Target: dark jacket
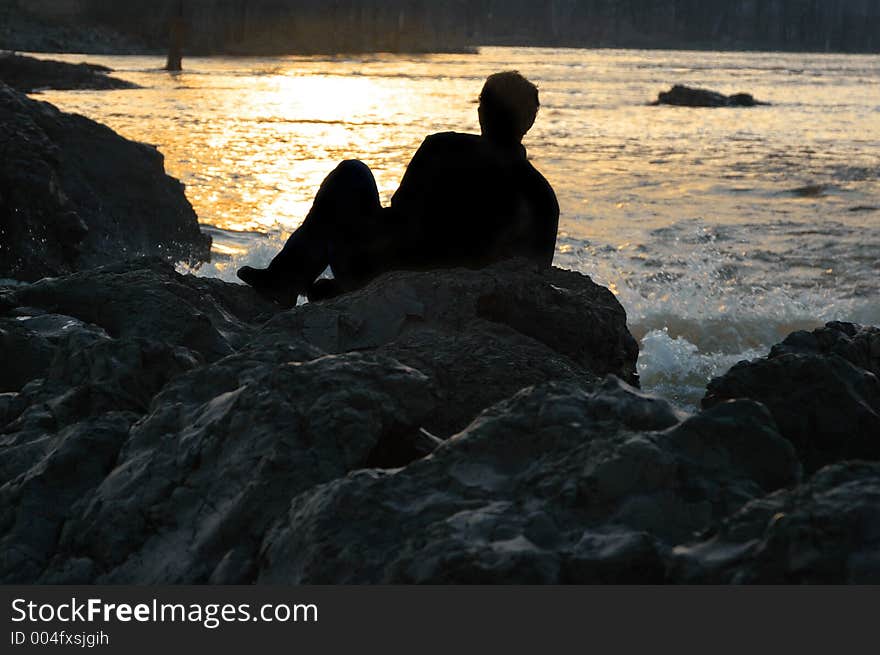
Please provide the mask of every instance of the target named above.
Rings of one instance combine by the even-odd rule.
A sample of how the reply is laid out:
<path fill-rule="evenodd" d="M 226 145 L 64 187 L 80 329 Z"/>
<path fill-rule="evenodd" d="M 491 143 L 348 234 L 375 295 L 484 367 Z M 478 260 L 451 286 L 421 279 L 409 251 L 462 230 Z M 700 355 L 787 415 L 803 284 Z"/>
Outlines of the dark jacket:
<path fill-rule="evenodd" d="M 461 266 L 478 267 L 512 257 L 526 257 L 544 267 L 552 265 L 558 228 L 559 208 L 555 194 L 547 181 L 529 162 L 524 147 L 500 148 L 481 136 L 449 132 L 427 137 L 411 161 L 387 212 L 387 217 L 401 236 L 403 245 L 399 263 L 406 267 Z"/>

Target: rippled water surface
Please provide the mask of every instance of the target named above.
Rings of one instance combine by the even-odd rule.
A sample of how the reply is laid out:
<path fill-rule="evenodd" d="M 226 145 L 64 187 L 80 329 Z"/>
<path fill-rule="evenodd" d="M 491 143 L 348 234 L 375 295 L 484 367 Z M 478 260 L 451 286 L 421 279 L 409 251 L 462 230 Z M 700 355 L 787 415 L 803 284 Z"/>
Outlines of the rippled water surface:
<path fill-rule="evenodd" d="M 201 272 L 234 280 L 234 269 L 243 262 L 264 264 L 306 213 L 319 182 L 342 158 L 361 158 L 374 169 L 385 200 L 391 194 L 424 135 L 442 130 L 477 131 L 475 99 L 487 74 L 514 67 L 540 85 L 542 106 L 537 124 L 525 140 L 531 159 L 556 188 L 563 214 L 556 264 L 586 273 L 615 290 L 628 312 L 632 331 L 642 341 L 641 370 L 645 387 L 665 393 L 687 407 L 698 401 L 707 380 L 741 359 L 760 355 L 790 331 L 840 319 L 880 324 L 880 56 L 485 48 L 477 55 L 188 59 L 185 72 L 174 76 L 158 70 L 161 60 L 136 57 L 87 57 L 115 68 L 118 76 L 140 84 L 144 89 L 107 92 L 46 92 L 42 98 L 110 125 L 125 136 L 159 145 L 170 173 L 186 183 L 188 196 L 215 239 L 215 261 Z M 749 109 L 697 109 L 648 106 L 648 102 L 675 82 L 732 92 L 747 91 L 773 105 Z"/>

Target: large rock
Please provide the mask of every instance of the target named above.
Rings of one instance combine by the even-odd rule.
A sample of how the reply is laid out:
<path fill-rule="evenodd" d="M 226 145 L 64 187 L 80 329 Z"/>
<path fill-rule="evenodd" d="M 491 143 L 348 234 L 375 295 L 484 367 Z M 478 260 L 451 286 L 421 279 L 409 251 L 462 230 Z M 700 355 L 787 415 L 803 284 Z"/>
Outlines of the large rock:
<path fill-rule="evenodd" d="M 807 483 L 793 490 L 781 491 L 748 504 L 700 540 L 675 549 L 669 573 L 678 582 L 708 584 L 880 584 L 880 463 L 850 462 L 828 467 L 819 472 Z"/>
<path fill-rule="evenodd" d="M 93 490 L 111 470 L 135 416 L 123 413 L 106 413 L 98 417 L 78 422 L 53 434 L 46 432 L 38 440 L 12 445 L 2 442 L 3 456 L 20 458 L 25 454 L 30 464 L 17 476 L 9 478 L 7 461 L 3 466 L 3 478 L 0 482 L 0 582 L 34 582 L 42 574 L 49 560 L 58 549 L 58 535 L 71 514 L 71 509 L 80 498 Z"/>
<path fill-rule="evenodd" d="M 21 92 L 28 93 L 42 89 L 71 90 L 89 89 L 102 90 L 138 88 L 135 84 L 109 76 L 111 69 L 103 66 L 87 63 L 73 64 L 51 60 L 40 59 L 8 53 L 10 54 L 0 54 L 0 81 Z"/>
<path fill-rule="evenodd" d="M 223 581 L 253 577 L 260 537 L 296 494 L 320 483 L 342 477 L 349 471 L 383 463 L 373 460 L 377 453 L 388 451 L 417 431 L 423 416 L 432 409 L 432 393 L 424 375 L 386 358 L 355 354 L 324 357 L 303 363 L 285 362 L 285 357 L 258 363 L 241 356 L 237 362 L 219 362 L 211 377 L 230 376 L 232 390 L 204 402 L 188 402 L 192 396 L 184 379 L 155 402 L 155 411 L 133 428 L 115 467 L 94 492 L 82 500 L 77 517 L 67 519 L 54 556 L 40 580 L 47 582 L 120 582 L 163 583 Z"/>
<path fill-rule="evenodd" d="M 30 339 L 34 353 L 10 349 L 7 355 L 13 368 L 39 371 L 38 364 L 47 360 L 38 345 L 47 342 L 51 352 L 51 343 L 74 332 L 99 328 L 114 338 L 147 338 L 190 349 L 210 362 L 232 354 L 252 337 L 258 324 L 266 320 L 276 311 L 275 307 L 241 286 L 176 273 L 170 264 L 160 259 L 144 259 L 105 267 L 57 278 L 45 279 L 33 284 L 13 288 L 0 295 L 0 302 L 12 307 L 7 318 L 0 317 L 0 339 L 4 329 L 11 335 L 27 330 L 35 335 Z"/>
<path fill-rule="evenodd" d="M 880 378 L 880 328 L 840 322 L 833 322 L 811 332 L 803 331 L 792 333 L 781 343 L 772 348 L 770 357 L 776 357 L 787 354 L 803 354 L 838 355 L 855 366 L 868 371 Z"/>
<path fill-rule="evenodd" d="M 707 408 L 734 398 L 748 398 L 761 402 L 769 408 L 783 435 L 794 443 L 806 469 L 811 472 L 835 462 L 850 459 L 880 459 L 880 361 L 880 329 L 830 322 L 826 327 L 812 333 L 800 332 L 791 335 L 765 358 L 736 365 L 727 374 L 710 382 L 702 405 Z"/>
<path fill-rule="evenodd" d="M 76 325 L 67 337 L 54 342 L 55 354 L 44 376 L 27 384 L 19 393 L 5 395 L 7 403 L 0 403 L 0 554 L 0 580 L 32 580 L 39 576 L 57 546 L 58 537 L 76 502 L 102 482 L 114 467 L 119 451 L 129 438 L 130 427 L 149 409 L 152 399 L 169 381 L 202 364 L 198 355 L 186 349 L 142 338 L 111 338 L 100 330 L 91 331 Z"/>
<path fill-rule="evenodd" d="M 227 582 L 255 580 L 259 572 L 259 552 L 267 531 L 284 517 L 294 497 L 356 471 L 405 467 L 436 450 L 441 441 L 430 433 L 446 434 L 468 423 L 485 408 L 537 382 L 565 379 L 588 389 L 609 371 L 635 381 L 636 345 L 626 328 L 625 314 L 613 295 L 580 275 L 560 271 L 538 272 L 519 262 L 480 271 L 459 270 L 389 274 L 355 294 L 285 312 L 258 297 L 250 288 L 177 273 L 165 260 L 152 258 L 111 265 L 34 283 L 0 288 L 0 348 L 6 365 L 0 377 L 0 580 L 8 582 Z M 678 418 L 662 403 L 655 412 L 666 426 Z"/>
<path fill-rule="evenodd" d="M 428 457 L 399 470 L 363 470 L 302 492 L 262 543 L 258 583 L 651 583 L 664 581 L 664 553 L 699 529 L 769 491 L 796 483 L 801 473 L 792 446 L 778 434 L 766 409 L 747 400 L 728 404 L 683 421 L 667 402 L 645 396 L 613 377 L 592 392 L 561 382 L 529 389 L 491 409 Z"/>
<path fill-rule="evenodd" d="M 106 127 L 78 115 L 64 114 L 48 103 L 36 101 L 0 83 L 0 216 L 0 277 L 31 281 L 48 276 L 54 276 L 143 255 L 159 255 L 173 261 L 202 262 L 210 257 L 210 238 L 200 231 L 195 213 L 186 198 L 181 183 L 165 174 L 162 155 L 152 146 L 128 141 Z"/>
<path fill-rule="evenodd" d="M 296 336 L 329 353 L 370 350 L 386 354 L 427 374 L 440 392 L 440 403 L 430 427 L 445 437 L 465 427 L 480 411 L 528 386 L 554 380 L 570 380 L 588 384 L 609 373 L 638 385 L 636 370 L 638 346 L 626 327 L 626 314 L 614 295 L 582 274 L 556 269 L 541 271 L 522 261 L 514 261 L 478 271 L 459 269 L 419 273 L 405 272 L 387 274 L 361 290 L 324 303 L 315 303 L 277 316 L 261 329 L 254 343 L 271 343 Z"/>

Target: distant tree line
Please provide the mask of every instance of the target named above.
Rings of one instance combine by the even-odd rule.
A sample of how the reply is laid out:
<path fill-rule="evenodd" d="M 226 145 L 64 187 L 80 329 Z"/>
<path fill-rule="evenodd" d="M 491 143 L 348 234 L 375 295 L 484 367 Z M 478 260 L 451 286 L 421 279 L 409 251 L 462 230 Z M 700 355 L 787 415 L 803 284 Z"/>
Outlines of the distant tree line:
<path fill-rule="evenodd" d="M 880 0 L 184 0 L 188 30 L 188 50 L 195 52 L 267 53 L 274 52 L 451 51 L 482 44 L 506 44 L 611 47 L 751 48 L 855 52 L 880 52 Z M 170 17 L 177 0 L 27 0 L 20 5 L 65 8 L 78 4 L 82 16 L 159 44 L 166 41 Z"/>
<path fill-rule="evenodd" d="M 479 30 L 483 41 L 501 43 L 525 43 L 617 47 L 672 47 L 757 48 L 819 51 L 880 52 L 880 0 L 546 0 L 539 2 L 524 0 L 478 0 L 484 21 Z"/>
<path fill-rule="evenodd" d="M 469 46 L 467 23 L 461 18 L 469 12 L 468 0 L 446 0 L 439 2 L 427 0 L 183 0 L 188 27 L 188 51 L 193 52 L 260 53 L 401 51 L 417 52 L 460 51 Z M 177 0 L 83 0 L 88 18 L 156 40 L 162 38 Z"/>

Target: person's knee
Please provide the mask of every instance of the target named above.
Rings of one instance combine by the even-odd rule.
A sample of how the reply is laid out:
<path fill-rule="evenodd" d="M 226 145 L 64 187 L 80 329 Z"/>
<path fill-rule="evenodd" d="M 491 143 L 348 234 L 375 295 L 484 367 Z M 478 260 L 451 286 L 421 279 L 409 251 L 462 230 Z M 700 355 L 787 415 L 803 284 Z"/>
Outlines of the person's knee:
<path fill-rule="evenodd" d="M 372 178 L 372 173 L 370 169 L 362 160 L 353 159 L 351 160 L 345 160 L 338 165 L 335 171 L 338 175 L 359 179 L 365 176 Z"/>
<path fill-rule="evenodd" d="M 379 207 L 379 194 L 374 176 L 370 168 L 360 160 L 347 160 L 340 163 L 327 180 L 335 191 L 343 195 L 347 204 L 347 211 L 357 213 L 370 213 Z"/>
<path fill-rule="evenodd" d="M 340 163 L 323 181 L 316 197 L 316 202 L 320 202 L 340 194 L 347 197 L 353 194 L 357 195 L 362 194 L 373 196 L 372 190 L 376 187 L 374 176 L 368 166 L 359 160 L 347 160 Z"/>

